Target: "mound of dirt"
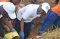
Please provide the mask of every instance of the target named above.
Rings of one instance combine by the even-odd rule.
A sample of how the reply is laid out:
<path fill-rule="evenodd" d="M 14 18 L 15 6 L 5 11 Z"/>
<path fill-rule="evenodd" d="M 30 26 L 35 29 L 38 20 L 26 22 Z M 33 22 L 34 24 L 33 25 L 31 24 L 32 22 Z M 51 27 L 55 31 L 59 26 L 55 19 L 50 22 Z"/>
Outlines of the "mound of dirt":
<path fill-rule="evenodd" d="M 54 30 L 50 32 L 51 31 L 46 32 L 44 36 L 40 37 L 42 36 L 37 36 L 35 32 L 35 34 L 36 35 L 30 34 L 34 36 L 28 37 L 28 39 L 60 39 L 60 29 L 56 29 Z"/>

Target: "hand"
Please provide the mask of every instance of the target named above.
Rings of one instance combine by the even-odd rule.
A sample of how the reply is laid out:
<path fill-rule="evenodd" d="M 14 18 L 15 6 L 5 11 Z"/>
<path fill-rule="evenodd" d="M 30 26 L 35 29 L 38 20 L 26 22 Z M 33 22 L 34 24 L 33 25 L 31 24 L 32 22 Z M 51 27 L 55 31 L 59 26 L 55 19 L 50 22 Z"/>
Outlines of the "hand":
<path fill-rule="evenodd" d="M 20 35 L 20 39 L 24 39 L 24 32 L 20 32 L 19 35 Z"/>

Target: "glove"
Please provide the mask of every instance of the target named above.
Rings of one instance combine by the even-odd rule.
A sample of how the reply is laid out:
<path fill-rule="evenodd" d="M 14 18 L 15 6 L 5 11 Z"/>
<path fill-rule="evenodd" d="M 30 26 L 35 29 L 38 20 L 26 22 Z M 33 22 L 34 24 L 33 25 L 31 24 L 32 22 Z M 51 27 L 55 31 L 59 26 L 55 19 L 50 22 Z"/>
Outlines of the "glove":
<path fill-rule="evenodd" d="M 20 32 L 19 35 L 20 35 L 20 39 L 24 39 L 24 32 Z"/>

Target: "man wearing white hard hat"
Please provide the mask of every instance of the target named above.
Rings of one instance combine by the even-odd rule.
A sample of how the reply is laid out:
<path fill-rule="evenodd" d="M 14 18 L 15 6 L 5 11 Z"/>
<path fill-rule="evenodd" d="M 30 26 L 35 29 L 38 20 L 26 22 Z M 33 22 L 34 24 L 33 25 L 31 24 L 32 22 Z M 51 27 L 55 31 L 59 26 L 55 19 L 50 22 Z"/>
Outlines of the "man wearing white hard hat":
<path fill-rule="evenodd" d="M 31 30 L 30 30 L 33 23 L 32 22 L 33 20 L 41 16 L 42 16 L 42 12 L 44 14 L 46 14 L 50 8 L 50 5 L 47 3 L 44 3 L 40 4 L 29 4 L 24 7 L 20 9 L 19 10 L 17 14 L 17 18 L 19 21 L 20 28 L 19 26 L 18 28 L 22 30 L 15 29 L 19 32 L 21 33 L 19 33 L 21 38 L 22 39 L 24 39 L 25 36 L 25 38 L 26 39 L 27 36 L 28 38 L 28 34 L 29 35 Z"/>
<path fill-rule="evenodd" d="M 1 13 L 2 17 L 10 18 L 11 19 L 15 19 L 16 18 L 15 9 L 15 5 L 13 3 L 9 2 L 0 2 L 2 5 L 1 4 L 1 8 L 2 6 L 5 11 L 5 13 Z M 13 25 L 9 26 L 9 27 L 13 27 L 11 26 Z M 6 14 L 7 14 L 7 15 L 6 16 Z M 7 19 L 6 20 L 7 22 Z"/>
<path fill-rule="evenodd" d="M 15 5 L 13 3 L 9 2 L 0 2 L 0 22 L 2 23 L 0 23 L 6 32 L 7 33 L 12 32 L 16 32 L 14 28 L 13 29 L 13 24 L 12 24 L 14 19 L 16 18 L 15 9 Z"/>

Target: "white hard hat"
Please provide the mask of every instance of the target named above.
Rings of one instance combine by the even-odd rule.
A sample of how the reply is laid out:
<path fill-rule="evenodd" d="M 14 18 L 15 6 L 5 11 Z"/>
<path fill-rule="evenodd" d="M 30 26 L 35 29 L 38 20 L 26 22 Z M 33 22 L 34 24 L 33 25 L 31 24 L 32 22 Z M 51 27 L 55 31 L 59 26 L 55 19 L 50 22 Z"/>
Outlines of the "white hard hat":
<path fill-rule="evenodd" d="M 14 4 L 9 2 L 9 3 L 4 4 L 3 7 L 4 9 L 8 14 L 11 19 L 15 19 L 16 18 L 15 9 L 15 5 Z"/>
<path fill-rule="evenodd" d="M 41 5 L 43 6 L 41 8 L 47 13 L 50 8 L 50 7 L 49 3 L 42 3 Z"/>

